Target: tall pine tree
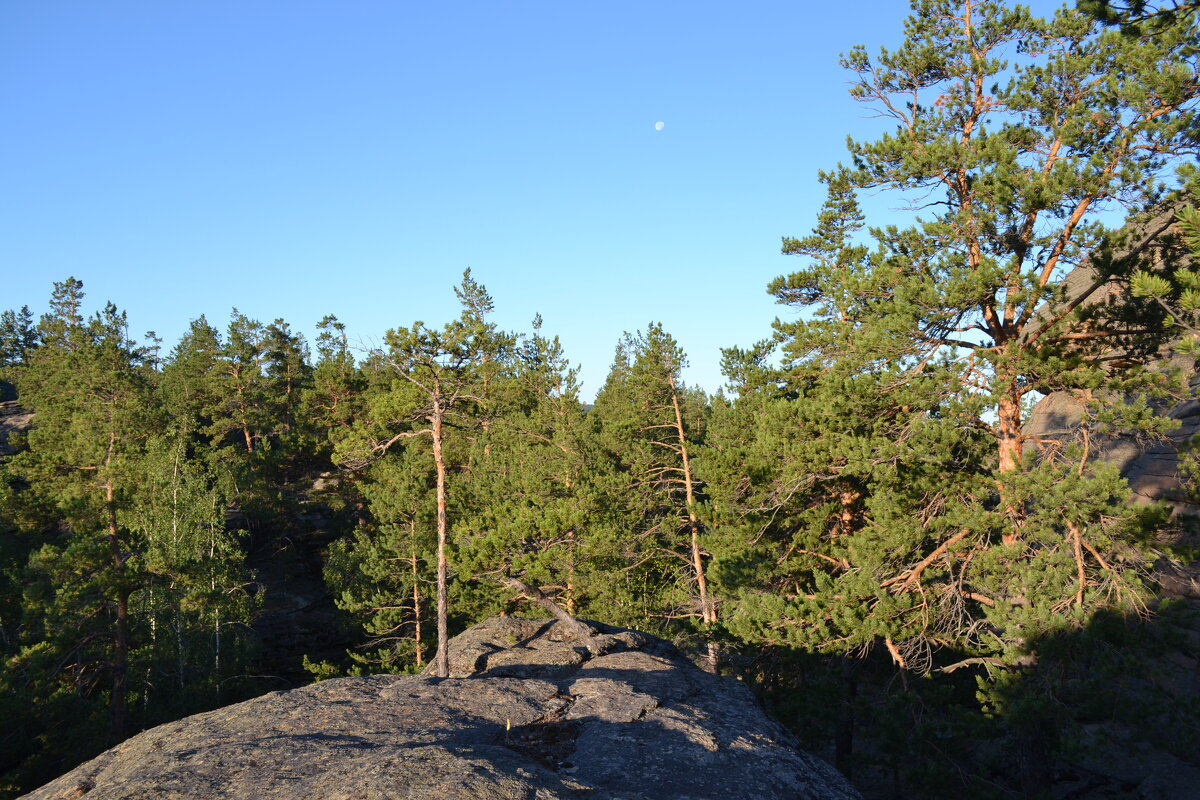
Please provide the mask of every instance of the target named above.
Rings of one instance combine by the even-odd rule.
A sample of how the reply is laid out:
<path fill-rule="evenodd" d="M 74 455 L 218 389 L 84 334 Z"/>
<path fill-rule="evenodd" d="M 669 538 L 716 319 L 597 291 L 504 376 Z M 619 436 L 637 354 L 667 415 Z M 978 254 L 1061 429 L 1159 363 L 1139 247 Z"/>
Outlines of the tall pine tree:
<path fill-rule="evenodd" d="M 448 675 L 447 646 L 449 625 L 450 473 L 453 465 L 451 447 L 463 447 L 462 435 L 488 426 L 491 416 L 487 403 L 497 375 L 508 358 L 507 338 L 487 319 L 494 303 L 484 287 L 473 279 L 468 268 L 455 292 L 463 308 L 459 318 L 436 330 L 419 321 L 390 331 L 385 336 L 386 346 L 370 355 L 368 367 L 374 373 L 375 387 L 368 398 L 355 434 L 340 441 L 335 457 L 352 469 L 361 469 L 394 450 L 423 446 L 412 439 L 428 443 L 429 466 L 433 474 L 436 542 L 436 609 L 437 647 L 433 665 L 438 676 Z"/>

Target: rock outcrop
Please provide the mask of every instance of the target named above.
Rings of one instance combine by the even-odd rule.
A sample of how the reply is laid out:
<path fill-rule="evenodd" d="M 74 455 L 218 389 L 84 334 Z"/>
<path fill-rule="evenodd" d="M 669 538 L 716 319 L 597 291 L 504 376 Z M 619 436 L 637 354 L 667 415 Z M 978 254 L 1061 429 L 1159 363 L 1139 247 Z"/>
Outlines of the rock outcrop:
<path fill-rule="evenodd" d="M 1159 402 L 1153 407 L 1158 414 L 1179 421 L 1179 427 L 1161 441 L 1124 435 L 1092 435 L 1093 456 L 1114 463 L 1128 481 L 1134 499 L 1140 502 L 1168 501 L 1184 512 L 1196 512 L 1183 491 L 1179 463 L 1179 448 L 1200 432 L 1200 403 L 1195 398 L 1200 390 L 1200 375 L 1191 359 L 1174 354 L 1169 345 L 1148 350 L 1141 343 L 1150 341 L 1135 334 L 1116 341 L 1115 345 L 1096 355 L 1108 360 L 1122 361 L 1125 357 L 1161 370 L 1178 369 L 1191 376 L 1192 396 L 1175 403 Z M 1115 253 L 1098 259 L 1118 261 L 1135 257 L 1144 269 L 1161 270 L 1170 265 L 1192 266 L 1193 257 L 1179 239 L 1175 218 L 1180 204 L 1170 203 L 1129 224 Z M 1030 446 L 1043 446 L 1052 441 L 1067 442 L 1076 436 L 1085 410 L 1081 399 L 1066 392 L 1054 392 L 1041 399 L 1033 409 L 1024 428 Z M 1063 301 L 1085 313 L 1106 306 L 1118 306 L 1125 301 L 1125 283 L 1107 278 L 1105 269 L 1090 257 L 1070 272 L 1063 280 Z"/>
<path fill-rule="evenodd" d="M 388 675 L 337 679 L 263 697 L 166 724 L 140 734 L 30 794 L 29 798 L 255 798 L 484 800 L 574 798 L 660 800 L 691 798 L 858 798 L 858 793 L 831 766 L 797 749 L 791 736 L 761 712 L 748 689 L 737 681 L 701 672 L 667 642 L 639 632 L 595 625 L 597 636 L 580 643 L 557 621 L 494 618 L 450 641 L 451 678 Z"/>
<path fill-rule="evenodd" d="M 31 426 L 33 414 L 14 401 L 1 401 L 0 406 L 0 456 L 13 454 L 16 450 L 9 443 L 9 434 L 26 434 Z"/>

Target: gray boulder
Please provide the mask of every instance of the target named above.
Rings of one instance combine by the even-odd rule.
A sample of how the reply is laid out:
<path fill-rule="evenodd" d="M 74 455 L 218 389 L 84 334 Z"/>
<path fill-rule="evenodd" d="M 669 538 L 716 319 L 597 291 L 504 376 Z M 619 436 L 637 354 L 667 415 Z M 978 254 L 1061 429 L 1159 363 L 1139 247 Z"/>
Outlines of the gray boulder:
<path fill-rule="evenodd" d="M 32 424 L 33 414 L 14 401 L 0 401 L 0 456 L 13 454 L 16 449 L 9 444 L 10 434 L 27 434 Z"/>
<path fill-rule="evenodd" d="M 571 798 L 643 800 L 698 798 L 859 798 L 858 793 L 828 764 L 799 750 L 791 736 L 757 707 L 749 690 L 738 681 L 701 672 L 668 643 L 643 633 L 593 624 L 596 635 L 582 643 L 557 621 L 495 618 L 476 626 L 450 642 L 451 678 L 385 675 L 331 680 L 287 692 L 279 692 L 154 728 L 130 739 L 31 794 L 29 798 L 255 798 L 486 800 Z"/>

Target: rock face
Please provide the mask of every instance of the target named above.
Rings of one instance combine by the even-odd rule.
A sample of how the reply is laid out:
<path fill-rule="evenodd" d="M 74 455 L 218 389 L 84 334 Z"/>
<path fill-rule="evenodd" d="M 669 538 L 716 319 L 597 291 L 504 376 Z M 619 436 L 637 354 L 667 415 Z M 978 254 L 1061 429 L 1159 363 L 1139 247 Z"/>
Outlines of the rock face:
<path fill-rule="evenodd" d="M 550 800 L 554 798 L 657 800 L 692 798 L 856 798 L 860 795 L 829 765 L 798 750 L 789 734 L 759 711 L 748 689 L 737 681 L 702 673 L 666 642 L 638 632 L 602 626 L 587 646 L 570 637 L 561 622 L 499 617 L 480 624 L 450 642 L 452 677 L 382 676 L 337 679 L 270 695 L 147 730 L 31 794 L 29 798 L 283 798 L 453 800 Z"/>
<path fill-rule="evenodd" d="M 0 455 L 10 455 L 16 451 L 9 443 L 9 435 L 13 433 L 24 434 L 28 432 L 32 422 L 32 413 L 23 408 L 15 401 L 1 401 L 0 406 Z"/>
<path fill-rule="evenodd" d="M 1200 375 L 1191 359 L 1173 354 L 1168 346 L 1149 353 L 1138 348 L 1138 339 L 1135 335 L 1096 355 L 1112 360 L 1120 360 L 1127 355 L 1156 369 L 1178 369 L 1191 376 L 1192 396 L 1175 403 L 1158 402 L 1152 406 L 1157 414 L 1179 421 L 1180 425 L 1163 440 L 1157 441 L 1122 435 L 1110 436 L 1092 435 L 1093 455 L 1115 464 L 1129 483 L 1133 498 L 1138 502 L 1169 501 L 1182 511 L 1193 512 L 1200 510 L 1188 504 L 1182 485 L 1179 464 L 1179 448 L 1200 431 L 1200 402 L 1195 399 L 1200 388 Z M 1126 239 L 1115 254 L 1118 259 L 1136 255 L 1145 269 L 1158 270 L 1170 265 L 1193 266 L 1193 257 L 1181 242 L 1174 221 L 1180 204 L 1171 203 L 1126 226 Z M 1084 410 L 1081 399 L 1065 392 L 1054 392 L 1041 399 L 1032 411 L 1023 430 L 1032 446 L 1055 441 L 1064 443 L 1076 437 Z M 1106 278 L 1103 272 L 1088 258 L 1064 278 L 1064 301 L 1077 304 L 1084 311 L 1110 304 L 1119 305 L 1124 299 L 1124 284 Z"/>

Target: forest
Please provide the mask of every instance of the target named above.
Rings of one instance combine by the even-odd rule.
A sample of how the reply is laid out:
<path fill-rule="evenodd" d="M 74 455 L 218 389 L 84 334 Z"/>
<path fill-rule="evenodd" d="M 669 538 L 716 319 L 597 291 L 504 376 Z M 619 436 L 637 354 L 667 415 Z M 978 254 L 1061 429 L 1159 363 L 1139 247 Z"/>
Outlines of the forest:
<path fill-rule="evenodd" d="M 1159 664 L 1200 661 L 1194 601 L 1163 592 L 1163 569 L 1196 567 L 1198 539 L 1188 504 L 1132 503 L 1127 478 L 1103 455 L 1113 441 L 1168 442 L 1179 421 L 1160 412 L 1193 399 L 1200 327 L 1197 2 L 1084 2 L 1041 20 L 1024 7 L 990 0 L 915 0 L 898 48 L 874 52 L 858 46 L 843 56 L 853 95 L 889 128 L 873 140 L 849 139 L 847 159 L 819 175 L 827 199 L 808 235 L 783 238 L 784 273 L 765 288 L 784 309 L 766 341 L 722 351 L 726 390 L 712 395 L 684 383 L 685 348 L 655 321 L 623 337 L 595 402 L 581 396 L 571 358 L 537 318 L 526 332 L 498 328 L 484 267 L 452 286 L 462 313 L 434 324 L 400 319 L 375 348 L 330 315 L 311 344 L 285 320 L 195 318 L 177 343 L 131 337 L 128 316 L 111 302 L 91 314 L 80 280 L 53 281 L 45 313 L 17 307 L 0 316 L 0 366 L 8 430 L 0 464 L 0 796 L 16 797 L 146 727 L 271 691 L 341 675 L 443 669 L 446 638 L 493 614 L 546 615 L 527 595 L 541 592 L 574 616 L 653 632 L 676 643 L 703 668 L 748 681 L 770 711 L 871 796 L 1034 797 L 1070 785 L 1079 797 L 1102 782 L 1083 765 L 1114 748 L 1147 747 L 1200 770 L 1200 694 L 1154 677 Z M 1054 394 L 1080 410 L 1067 436 L 1034 436 L 1027 423 L 1037 401 Z M 1182 488 L 1195 503 L 1195 450 L 1181 443 Z M 304 586 L 312 599 L 280 623 L 279 598 Z M 320 643 L 296 619 L 320 613 Z M 881 197 L 895 212 L 873 221 Z"/>

